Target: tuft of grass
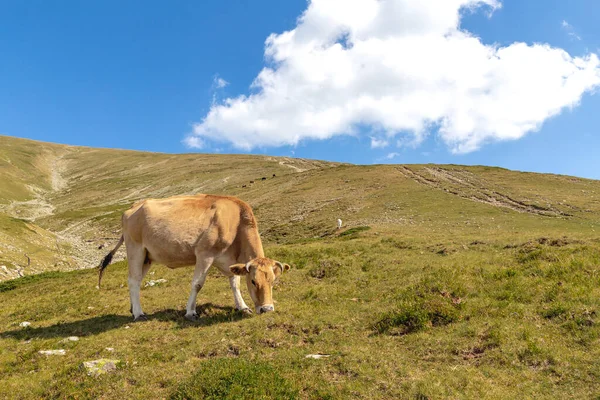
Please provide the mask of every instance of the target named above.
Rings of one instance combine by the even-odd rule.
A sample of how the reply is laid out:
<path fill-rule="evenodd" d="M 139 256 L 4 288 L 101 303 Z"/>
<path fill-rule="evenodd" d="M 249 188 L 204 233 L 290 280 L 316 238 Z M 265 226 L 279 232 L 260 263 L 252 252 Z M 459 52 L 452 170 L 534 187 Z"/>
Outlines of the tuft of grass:
<path fill-rule="evenodd" d="M 373 324 L 372 328 L 379 334 L 401 335 L 424 330 L 431 322 L 428 312 L 421 305 L 413 304 L 405 304 L 403 308 L 396 311 L 388 312 L 384 314 Z"/>
<path fill-rule="evenodd" d="M 359 233 L 367 231 L 371 229 L 371 227 L 369 226 L 357 226 L 359 227 L 354 227 L 346 230 L 340 233 L 339 237 L 346 239 L 355 239 L 359 237 Z"/>
<path fill-rule="evenodd" d="M 220 358 L 203 363 L 199 370 L 177 388 L 175 392 L 169 398 L 173 400 L 196 399 L 216 400 L 267 399 L 295 400 L 299 398 L 299 391 L 293 384 L 282 376 L 279 370 L 266 362 L 252 361 L 236 358 Z"/>
<path fill-rule="evenodd" d="M 569 309 L 565 306 L 561 304 L 555 304 L 550 308 L 541 312 L 541 314 L 544 318 L 549 319 L 554 319 L 564 317 L 569 311 Z"/>
<path fill-rule="evenodd" d="M 439 298 L 432 297 L 428 299 L 420 301 L 400 303 L 395 311 L 383 313 L 376 322 L 372 324 L 372 328 L 377 334 L 399 335 L 403 335 L 424 330 L 430 327 L 444 326 L 460 320 L 460 315 L 459 308 L 443 297 Z"/>
<path fill-rule="evenodd" d="M 309 269 L 309 275 L 314 278 L 319 279 L 330 278 L 336 276 L 339 272 L 343 264 L 338 260 L 325 259 L 318 262 L 318 264 Z"/>

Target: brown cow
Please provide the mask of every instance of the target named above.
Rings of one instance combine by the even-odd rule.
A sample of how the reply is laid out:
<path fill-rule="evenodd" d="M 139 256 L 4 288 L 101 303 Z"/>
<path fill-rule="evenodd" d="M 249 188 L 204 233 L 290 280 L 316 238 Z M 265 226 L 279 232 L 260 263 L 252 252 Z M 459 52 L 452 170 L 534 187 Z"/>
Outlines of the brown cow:
<path fill-rule="evenodd" d="M 224 274 L 229 277 L 236 308 L 243 311 L 250 311 L 240 294 L 240 276 L 245 274 L 248 289 L 257 313 L 273 311 L 272 288 L 274 281 L 290 266 L 265 257 L 255 218 L 249 205 L 235 197 L 200 194 L 191 196 L 179 196 L 163 199 L 148 199 L 136 203 L 122 215 L 122 235 L 117 245 L 103 260 L 99 268 L 99 286 L 105 267 L 109 265 L 117 249 L 125 242 L 129 267 L 128 283 L 131 303 L 131 311 L 135 320 L 145 317 L 140 304 L 140 286 L 153 261 L 174 268 L 196 265 L 185 315 L 187 319 L 197 320 L 196 298 L 205 281 L 209 269 L 214 262 Z"/>

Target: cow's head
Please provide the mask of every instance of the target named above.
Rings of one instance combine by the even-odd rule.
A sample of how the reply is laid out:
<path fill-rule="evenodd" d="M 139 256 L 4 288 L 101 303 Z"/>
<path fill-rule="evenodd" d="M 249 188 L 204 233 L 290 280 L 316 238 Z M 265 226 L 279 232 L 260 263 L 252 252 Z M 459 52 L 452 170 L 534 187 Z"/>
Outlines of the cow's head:
<path fill-rule="evenodd" d="M 270 311 L 274 311 L 274 306 L 272 296 L 272 288 L 275 282 L 283 272 L 290 269 L 289 265 L 267 258 L 256 258 L 245 264 L 235 264 L 230 267 L 231 272 L 240 276 L 245 275 L 248 288 L 251 297 L 255 305 L 256 312 L 258 314 Z"/>

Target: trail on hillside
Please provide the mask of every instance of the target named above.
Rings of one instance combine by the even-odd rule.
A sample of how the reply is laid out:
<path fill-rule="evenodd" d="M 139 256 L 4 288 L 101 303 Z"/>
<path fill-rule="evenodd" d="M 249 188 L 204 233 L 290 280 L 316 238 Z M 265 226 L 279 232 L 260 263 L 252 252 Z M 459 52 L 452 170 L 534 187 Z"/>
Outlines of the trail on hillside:
<path fill-rule="evenodd" d="M 12 217 L 22 219 L 30 222 L 34 222 L 37 219 L 53 215 L 55 207 L 46 199 L 46 191 L 36 186 L 30 185 L 25 185 L 35 198 L 24 201 L 18 201 L 12 200 L 9 204 L 1 206 L 0 211 Z"/>
<path fill-rule="evenodd" d="M 300 168 L 294 165 L 287 163 L 290 161 L 279 161 L 279 164 L 287 167 L 291 168 L 297 172 L 302 172 L 306 171 L 306 169 Z"/>
<path fill-rule="evenodd" d="M 38 160 L 42 165 L 42 169 L 47 171 L 51 190 L 38 186 L 40 183 L 25 185 L 33 197 L 32 199 L 21 201 L 13 200 L 8 204 L 1 207 L 0 210 L 10 216 L 32 222 L 42 218 L 54 215 L 55 207 L 51 202 L 49 198 L 56 193 L 68 188 L 68 182 L 63 175 L 66 169 L 66 165 L 64 158 L 67 152 L 62 152 L 61 154 L 49 156 L 48 155 L 40 156 Z"/>
<path fill-rule="evenodd" d="M 53 260 L 41 261 L 35 252 L 31 253 L 30 265 L 16 269 L 0 264 L 0 280 L 16 278 L 24 273 L 28 275 L 37 273 L 52 265 L 60 264 L 71 269 L 89 268 L 97 265 L 98 261 L 104 252 L 103 247 L 108 244 L 103 241 L 92 243 L 86 240 L 80 235 L 79 228 L 83 225 L 92 223 L 92 219 L 97 216 L 91 216 L 82 221 L 66 226 L 61 231 L 44 230 L 53 236 L 48 238 L 49 242 L 44 244 L 41 248 L 54 249 L 56 256 Z M 46 188 L 41 181 L 26 185 L 33 198 L 22 201 L 14 200 L 5 205 L 0 206 L 0 212 L 14 218 L 27 221 L 29 230 L 35 231 L 38 227 L 39 220 L 53 216 L 56 208 L 52 201 L 63 192 L 69 190 L 69 181 L 65 176 L 68 166 L 65 157 L 71 152 L 67 150 L 59 153 L 41 155 L 37 160 L 39 168 L 47 172 Z M 10 236 L 0 233 L 1 241 L 6 252 L 13 255 L 7 258 L 9 262 L 23 266 L 22 258 L 25 251 L 11 245 Z M 125 254 L 118 254 L 116 259 L 122 258 Z"/>
<path fill-rule="evenodd" d="M 425 167 L 419 170 L 414 170 L 404 166 L 399 166 L 398 171 L 406 177 L 415 181 L 422 185 L 449 193 L 469 200 L 486 204 L 497 207 L 507 208 L 517 212 L 543 216 L 558 217 L 567 217 L 572 215 L 563 212 L 553 207 L 543 207 L 538 205 L 526 203 L 499 192 L 498 189 L 491 187 L 482 179 L 478 178 L 473 174 L 464 170 L 451 170 L 435 167 Z"/>
<path fill-rule="evenodd" d="M 66 153 L 64 153 L 53 159 L 51 166 L 51 179 L 52 191 L 57 192 L 67 188 L 68 184 L 68 180 L 64 177 L 64 173 L 66 170 L 66 163 L 64 160 Z"/>

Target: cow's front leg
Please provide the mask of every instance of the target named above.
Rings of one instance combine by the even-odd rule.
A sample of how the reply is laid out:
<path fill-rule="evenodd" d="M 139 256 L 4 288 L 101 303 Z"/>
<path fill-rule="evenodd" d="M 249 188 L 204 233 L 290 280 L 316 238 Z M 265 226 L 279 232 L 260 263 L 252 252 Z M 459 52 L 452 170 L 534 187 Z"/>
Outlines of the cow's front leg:
<path fill-rule="evenodd" d="M 197 260 L 193 278 L 192 280 L 190 296 L 187 304 L 185 318 L 191 321 L 195 321 L 199 318 L 196 312 L 196 302 L 197 296 L 199 292 L 203 286 L 209 269 L 213 262 L 214 257 L 198 257 Z"/>
<path fill-rule="evenodd" d="M 240 276 L 236 275 L 232 275 L 234 276 L 229 277 L 230 284 L 234 297 L 235 306 L 237 310 L 242 311 L 246 313 L 252 313 L 251 309 L 247 306 L 241 294 L 240 289 Z"/>

